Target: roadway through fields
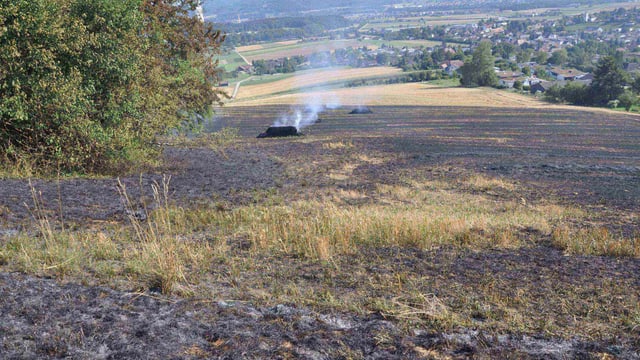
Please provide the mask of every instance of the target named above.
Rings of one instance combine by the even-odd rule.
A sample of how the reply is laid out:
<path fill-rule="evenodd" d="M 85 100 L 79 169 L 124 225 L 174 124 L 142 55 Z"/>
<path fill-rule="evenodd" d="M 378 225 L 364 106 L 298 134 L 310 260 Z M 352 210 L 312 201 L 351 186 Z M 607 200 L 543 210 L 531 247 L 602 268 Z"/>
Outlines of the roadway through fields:
<path fill-rule="evenodd" d="M 255 77 L 252 76 L 248 78 L 240 81 L 237 83 L 236 84 L 233 93 L 231 97 L 232 100 L 236 98 L 238 92 L 241 84 L 246 81 L 251 80 Z"/>
<path fill-rule="evenodd" d="M 240 56 L 247 65 L 251 65 L 251 64 L 236 48 L 235 52 L 239 55 L 237 56 Z"/>

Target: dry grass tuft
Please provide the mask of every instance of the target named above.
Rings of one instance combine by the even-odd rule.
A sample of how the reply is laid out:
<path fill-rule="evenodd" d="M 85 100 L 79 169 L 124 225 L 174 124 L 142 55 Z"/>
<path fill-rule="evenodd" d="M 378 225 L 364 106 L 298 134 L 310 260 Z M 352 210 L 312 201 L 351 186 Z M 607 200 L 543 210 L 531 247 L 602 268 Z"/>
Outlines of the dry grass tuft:
<path fill-rule="evenodd" d="M 514 191 L 516 188 L 514 184 L 506 181 L 502 179 L 490 178 L 479 174 L 475 174 L 466 181 L 466 185 L 471 188 L 475 190 L 484 192 L 499 189 L 509 191 Z"/>
<path fill-rule="evenodd" d="M 434 294 L 425 294 L 418 292 L 413 293 L 407 293 L 390 300 L 390 308 L 381 313 L 385 316 L 416 322 L 420 320 L 425 320 L 431 323 L 437 323 L 442 326 L 445 326 L 453 323 L 453 315 L 445 304 Z"/>
<path fill-rule="evenodd" d="M 633 257 L 640 258 L 640 238 L 632 238 L 618 237 L 614 235 L 606 228 L 596 228 L 572 229 L 566 226 L 561 226 L 553 230 L 552 239 L 554 245 L 562 249 L 568 254 L 591 255 L 595 255 Z"/>
<path fill-rule="evenodd" d="M 32 160 L 24 157 L 14 160 L 4 157 L 0 162 L 0 178 L 31 178 L 40 175 L 36 168 L 36 166 Z"/>
<path fill-rule="evenodd" d="M 131 227 L 107 229 L 95 232 L 89 230 L 73 231 L 63 228 L 55 229 L 42 207 L 36 190 L 32 188 L 34 205 L 33 212 L 39 236 L 32 236 L 21 234 L 9 239 L 3 246 L 1 253 L 7 264 L 12 265 L 21 271 L 45 275 L 52 274 L 62 277 L 69 276 L 77 276 L 81 278 L 88 272 L 94 275 L 99 282 L 108 282 L 125 278 L 147 289 L 156 289 L 166 294 L 190 295 L 194 292 L 194 285 L 198 283 L 199 276 L 209 264 L 217 249 L 206 242 L 197 242 L 185 240 L 182 234 L 187 231 L 184 223 L 175 223 L 173 219 L 184 219 L 184 216 L 177 216 L 184 210 L 170 205 L 168 197 L 169 178 L 166 178 L 162 185 L 154 184 L 154 201 L 157 206 L 152 212 L 145 207 L 142 211 L 134 209 L 124 186 L 120 183 L 120 190 L 128 209 L 128 215 Z"/>
<path fill-rule="evenodd" d="M 256 205 L 238 208 L 228 212 L 211 212 L 200 218 L 231 236 L 240 236 L 251 240 L 255 250 L 271 250 L 313 258 L 326 259 L 334 255 L 353 253 L 362 245 L 382 246 L 397 245 L 429 249 L 445 245 L 451 245 L 467 248 L 479 248 L 496 247 L 511 248 L 526 245 L 519 235 L 522 229 L 531 229 L 549 235 L 555 224 L 567 217 L 574 217 L 582 215 L 577 209 L 558 208 L 551 211 L 545 206 L 534 207 L 515 202 L 496 202 L 477 195 L 467 195 L 444 191 L 410 187 L 381 185 L 376 196 L 385 201 L 348 206 L 349 200 L 366 199 L 365 194 L 348 190 L 320 200 L 305 200 L 271 206 Z"/>
<path fill-rule="evenodd" d="M 212 250 L 207 243 L 196 244 L 182 240 L 179 235 L 184 229 L 173 222 L 174 213 L 182 211 L 182 209 L 171 206 L 169 200 L 169 184 L 170 178 L 164 177 L 162 185 L 156 184 L 152 185 L 154 196 L 154 201 L 157 207 L 151 214 L 146 212 L 149 220 L 143 221 L 135 210 L 123 184 L 119 182 L 119 190 L 128 210 L 128 217 L 133 229 L 136 240 L 128 250 L 129 256 L 126 262 L 126 271 L 144 280 L 149 288 L 158 288 L 165 294 L 175 293 L 186 294 L 192 293 L 191 285 L 196 281 L 188 276 L 195 269 L 199 269 L 205 266 L 212 254 Z"/>
<path fill-rule="evenodd" d="M 325 149 L 331 150 L 342 149 L 349 149 L 354 147 L 353 143 L 350 141 L 339 141 L 337 142 L 331 142 L 323 143 L 322 147 Z"/>

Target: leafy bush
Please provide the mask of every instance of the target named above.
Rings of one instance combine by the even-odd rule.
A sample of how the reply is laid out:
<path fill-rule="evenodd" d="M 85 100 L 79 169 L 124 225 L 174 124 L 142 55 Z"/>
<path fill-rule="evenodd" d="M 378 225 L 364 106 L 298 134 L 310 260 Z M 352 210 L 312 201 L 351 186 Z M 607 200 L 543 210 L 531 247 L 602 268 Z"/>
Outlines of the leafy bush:
<path fill-rule="evenodd" d="M 561 87 L 560 85 L 556 84 L 550 87 L 544 94 L 544 100 L 554 103 L 567 103 L 577 105 L 589 105 L 593 104 L 593 90 L 588 86 L 578 82 L 568 82 L 565 86 Z"/>
<path fill-rule="evenodd" d="M 591 105 L 593 102 L 593 98 L 592 91 L 590 87 L 584 84 L 577 82 L 569 82 L 561 89 L 561 94 L 563 101 L 576 105 Z"/>
<path fill-rule="evenodd" d="M 618 98 L 619 105 L 625 108 L 626 111 L 630 111 L 632 107 L 638 103 L 638 96 L 632 92 L 628 90 L 625 90 Z"/>
<path fill-rule="evenodd" d="M 78 172 L 101 172 L 119 169 L 126 165 L 150 159 L 157 150 L 153 145 L 155 136 L 170 128 L 187 124 L 198 118 L 193 115 L 207 113 L 213 103 L 220 100 L 220 93 L 213 89 L 217 74 L 211 57 L 217 50 L 222 39 L 219 33 L 205 27 L 189 14 L 198 1 L 184 1 L 177 5 L 170 1 L 128 0 L 0 0 L 0 61 L 5 65 L 0 77 L 0 157 L 14 163 L 22 163 L 27 159 L 39 168 Z"/>
<path fill-rule="evenodd" d="M 544 93 L 544 99 L 549 102 L 555 103 L 559 103 L 563 101 L 562 93 L 562 89 L 559 85 L 555 84 L 554 85 L 547 89 Z"/>

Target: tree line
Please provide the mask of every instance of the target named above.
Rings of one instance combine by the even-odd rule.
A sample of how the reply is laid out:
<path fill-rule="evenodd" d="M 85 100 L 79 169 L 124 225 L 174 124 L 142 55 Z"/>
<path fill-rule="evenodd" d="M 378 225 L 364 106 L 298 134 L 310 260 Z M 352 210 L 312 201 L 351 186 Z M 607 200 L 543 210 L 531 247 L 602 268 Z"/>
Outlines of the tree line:
<path fill-rule="evenodd" d="M 220 101 L 222 94 L 213 88 L 217 80 L 216 64 L 212 60 L 223 38 L 218 31 L 201 23 L 192 15 L 198 1 L 136 0 L 0 0 L 0 61 L 4 65 L 0 75 L 0 159 L 6 164 L 30 164 L 38 168 L 55 169 L 66 172 L 99 172 L 120 171 L 137 163 L 149 161 L 158 153 L 154 138 L 171 128 L 194 125 L 204 115 L 210 112 L 213 104 Z"/>
<path fill-rule="evenodd" d="M 555 85 L 545 91 L 544 97 L 547 101 L 559 103 L 562 102 L 576 105 L 593 106 L 605 106 L 614 107 L 623 106 L 628 112 L 637 102 L 637 94 L 640 90 L 640 77 L 633 82 L 628 74 L 623 71 L 615 57 L 608 56 L 600 59 L 593 74 L 594 79 L 591 85 L 587 85 L 576 82 L 567 82 L 565 86 Z"/>
<path fill-rule="evenodd" d="M 544 97 L 547 101 L 568 103 L 576 105 L 595 106 L 612 106 L 616 108 L 619 104 L 628 110 L 637 103 L 638 95 L 640 91 L 640 77 L 633 80 L 622 70 L 619 59 L 613 56 L 604 56 L 599 60 L 593 73 L 593 82 L 589 85 L 573 81 L 567 82 L 564 86 L 554 85 L 545 91 Z M 471 87 L 486 86 L 497 87 L 499 82 L 495 69 L 495 59 L 492 53 L 492 44 L 488 41 L 482 41 L 460 69 L 462 86 Z"/>
<path fill-rule="evenodd" d="M 328 31 L 338 29 L 350 27 L 353 23 L 341 16 L 306 16 L 304 17 L 286 17 L 255 20 L 239 23 L 223 23 L 214 25 L 221 29 L 227 34 L 225 44 L 229 46 L 237 46 L 260 42 L 270 42 L 283 40 L 298 39 L 325 35 Z"/>

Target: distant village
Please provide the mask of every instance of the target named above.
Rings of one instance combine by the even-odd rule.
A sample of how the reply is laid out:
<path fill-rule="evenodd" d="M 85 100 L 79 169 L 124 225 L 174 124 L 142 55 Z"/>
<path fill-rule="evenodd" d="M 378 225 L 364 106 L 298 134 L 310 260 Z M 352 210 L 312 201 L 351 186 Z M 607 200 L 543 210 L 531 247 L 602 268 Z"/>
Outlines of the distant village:
<path fill-rule="evenodd" d="M 365 32 L 348 33 L 341 36 L 367 40 L 418 40 L 439 41 L 439 45 L 431 47 L 396 47 L 383 45 L 375 48 L 365 46 L 318 53 L 312 55 L 273 60 L 257 61 L 251 66 L 240 67 L 237 71 L 261 74 L 296 71 L 314 67 L 337 66 L 367 67 L 374 66 L 396 66 L 408 71 L 414 70 L 440 70 L 448 76 L 457 76 L 457 72 L 476 45 L 483 41 L 490 41 L 493 45 L 493 54 L 496 59 L 496 71 L 501 87 L 543 92 L 554 85 L 563 85 L 570 81 L 590 84 L 593 79 L 592 72 L 600 57 L 607 55 L 615 56 L 627 72 L 634 74 L 640 71 L 640 10 L 621 8 L 611 12 L 587 13 L 550 20 L 554 13 L 532 14 L 523 19 L 490 18 L 477 23 L 446 26 L 430 26 L 426 22 L 424 26 L 395 30 L 372 28 Z"/>

